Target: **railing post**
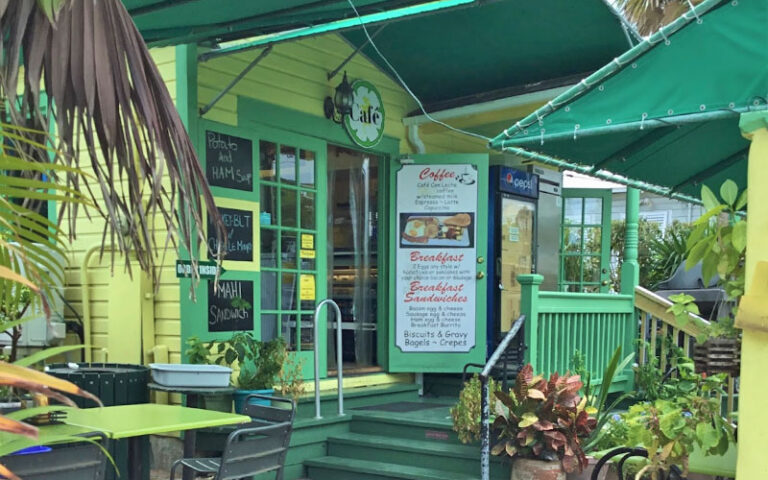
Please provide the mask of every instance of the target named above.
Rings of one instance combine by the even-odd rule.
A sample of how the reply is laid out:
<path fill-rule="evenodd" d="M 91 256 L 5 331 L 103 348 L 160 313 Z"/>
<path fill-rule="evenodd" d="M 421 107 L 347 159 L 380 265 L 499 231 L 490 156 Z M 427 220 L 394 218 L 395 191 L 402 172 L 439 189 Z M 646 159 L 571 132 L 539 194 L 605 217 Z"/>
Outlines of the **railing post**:
<path fill-rule="evenodd" d="M 634 296 L 634 291 L 639 282 L 638 243 L 639 209 L 639 190 L 628 186 L 626 194 L 625 241 L 621 271 L 621 294 Z"/>
<path fill-rule="evenodd" d="M 525 315 L 526 319 L 526 324 L 524 334 L 526 348 L 525 353 L 525 363 L 529 363 L 533 365 L 534 371 L 538 371 L 539 364 L 538 359 L 538 317 L 539 295 L 539 288 L 543 281 L 543 276 L 535 274 L 527 274 L 523 275 L 518 275 L 517 280 L 521 286 L 521 315 Z"/>

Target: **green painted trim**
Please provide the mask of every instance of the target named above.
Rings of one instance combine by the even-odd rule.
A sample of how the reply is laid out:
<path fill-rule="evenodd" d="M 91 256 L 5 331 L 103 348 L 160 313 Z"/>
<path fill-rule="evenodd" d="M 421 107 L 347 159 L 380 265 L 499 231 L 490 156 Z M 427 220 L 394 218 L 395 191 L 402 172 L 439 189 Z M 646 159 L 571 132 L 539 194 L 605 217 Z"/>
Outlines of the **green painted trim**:
<path fill-rule="evenodd" d="M 293 110 L 277 105 L 245 97 L 237 96 L 238 123 L 242 126 L 252 126 L 263 125 L 318 138 L 330 143 L 355 149 L 361 148 L 352 141 L 344 130 L 343 126 L 323 117 Z M 375 147 L 365 150 L 373 153 L 388 156 L 392 159 L 396 158 L 400 152 L 400 139 L 385 135 Z M 318 100 L 317 105 L 319 114 L 322 108 L 322 100 Z"/>
<path fill-rule="evenodd" d="M 762 128 L 768 128 L 768 111 L 756 111 L 754 112 L 745 112 L 740 115 L 739 123 L 739 127 L 743 135 L 749 136 L 756 131 Z"/>
<path fill-rule="evenodd" d="M 526 349 L 524 356 L 524 363 L 529 363 L 533 365 L 537 365 L 539 355 L 537 338 L 538 328 L 539 289 L 544 279 L 543 275 L 533 274 L 527 274 L 516 277 L 521 286 L 521 306 L 520 310 L 521 314 L 526 316 L 525 324 L 523 325 Z"/>

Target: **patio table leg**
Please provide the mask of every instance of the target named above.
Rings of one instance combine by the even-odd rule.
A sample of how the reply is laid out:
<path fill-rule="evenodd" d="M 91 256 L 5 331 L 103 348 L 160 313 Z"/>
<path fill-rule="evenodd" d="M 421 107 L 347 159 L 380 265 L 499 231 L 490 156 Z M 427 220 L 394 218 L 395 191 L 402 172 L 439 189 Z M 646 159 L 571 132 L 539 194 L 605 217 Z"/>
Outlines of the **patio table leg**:
<path fill-rule="evenodd" d="M 142 475 L 144 470 L 143 467 L 143 455 L 142 448 L 144 436 L 136 436 L 128 438 L 128 470 L 127 474 L 128 480 L 143 480 Z"/>
<path fill-rule="evenodd" d="M 193 458 L 196 454 L 196 430 L 189 430 L 184 432 L 183 451 L 183 458 Z M 186 403 L 188 407 L 197 408 L 199 401 L 199 396 L 190 394 L 186 396 Z M 182 480 L 194 480 L 195 476 L 195 472 L 190 468 L 183 466 Z"/>

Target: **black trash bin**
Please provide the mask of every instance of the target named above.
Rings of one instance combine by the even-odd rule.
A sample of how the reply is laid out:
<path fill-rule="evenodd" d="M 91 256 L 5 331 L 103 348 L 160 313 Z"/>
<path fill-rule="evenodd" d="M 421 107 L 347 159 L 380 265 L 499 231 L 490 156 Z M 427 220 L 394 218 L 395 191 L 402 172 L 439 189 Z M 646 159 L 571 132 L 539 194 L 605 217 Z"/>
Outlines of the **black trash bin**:
<path fill-rule="evenodd" d="M 137 404 L 149 402 L 149 392 L 147 385 L 150 380 L 150 371 L 147 367 L 140 365 L 109 363 L 64 363 L 50 365 L 45 368 L 48 374 L 67 380 L 84 390 L 98 397 L 105 406 Z M 122 476 L 118 476 L 110 464 L 106 470 L 105 480 L 116 480 L 127 478 L 128 466 L 128 440 L 110 441 L 109 451 Z M 144 467 L 142 474 L 142 479 L 149 480 L 149 439 L 145 437 L 142 441 L 142 451 L 145 457 L 142 463 Z M 88 408 L 97 406 L 92 400 L 76 397 L 72 399 L 81 408 Z"/>

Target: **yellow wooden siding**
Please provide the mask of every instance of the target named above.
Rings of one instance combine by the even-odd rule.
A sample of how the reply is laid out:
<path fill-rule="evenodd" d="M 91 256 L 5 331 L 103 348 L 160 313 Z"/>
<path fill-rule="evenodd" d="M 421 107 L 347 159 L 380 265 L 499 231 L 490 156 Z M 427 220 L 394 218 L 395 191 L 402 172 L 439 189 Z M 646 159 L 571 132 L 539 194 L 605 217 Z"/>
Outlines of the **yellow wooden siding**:
<path fill-rule="evenodd" d="M 207 113 L 204 118 L 235 126 L 237 125 L 237 96 L 245 96 L 323 118 L 323 99 L 332 94 L 342 78 L 343 71 L 329 81 L 326 76 L 353 52 L 353 48 L 338 35 L 326 35 L 295 42 L 291 42 L 278 45 Z M 400 139 L 400 153 L 413 153 L 412 147 L 407 140 L 406 129 L 402 122 L 402 118 L 417 108 L 417 104 L 404 89 L 362 55 L 356 55 L 344 68 L 351 79 L 363 78 L 373 83 L 381 93 L 386 114 L 385 135 Z M 256 50 L 214 59 L 201 64 L 198 73 L 198 100 L 200 108 L 207 104 L 239 73 L 260 53 Z M 443 130 L 422 137 L 428 153 L 448 153 L 487 152 L 485 142 L 438 127 Z"/>
<path fill-rule="evenodd" d="M 89 262 L 88 275 L 92 328 L 92 344 L 95 362 L 103 359 L 100 350 L 108 347 L 110 332 L 114 338 L 127 329 L 126 325 L 109 321 L 109 299 L 121 298 L 120 285 L 130 285 L 138 280 L 139 271 L 135 271 L 133 280 L 126 280 L 122 274 L 124 266 L 120 258 L 115 261 L 115 277 L 111 273 L 111 268 L 108 252 L 100 261 L 99 253 L 95 253 Z M 169 346 L 171 361 L 180 362 L 180 341 L 179 283 L 174 274 L 175 251 L 170 250 L 166 253 L 159 278 L 160 286 L 154 299 L 155 341 L 159 344 L 164 343 Z M 68 244 L 68 267 L 65 279 L 65 297 L 82 319 L 83 313 L 83 296 L 80 267 L 88 250 L 102 244 L 102 234 L 104 223 L 95 211 L 91 211 L 91 219 L 87 218 L 85 212 L 81 209 L 77 217 L 77 238 Z M 174 101 L 176 97 L 176 70 L 175 49 L 171 47 L 152 50 L 153 57 Z M 160 230 L 155 234 L 160 246 L 164 241 L 166 232 Z M 67 309 L 65 315 L 67 319 L 75 319 L 75 315 Z M 110 361 L 122 361 L 114 355 L 106 358 Z M 141 301 L 140 297 L 135 299 L 137 306 Z M 136 331 L 135 323 L 130 330 Z M 156 224 L 162 225 L 158 218 Z M 134 337 L 131 341 L 137 341 Z"/>

